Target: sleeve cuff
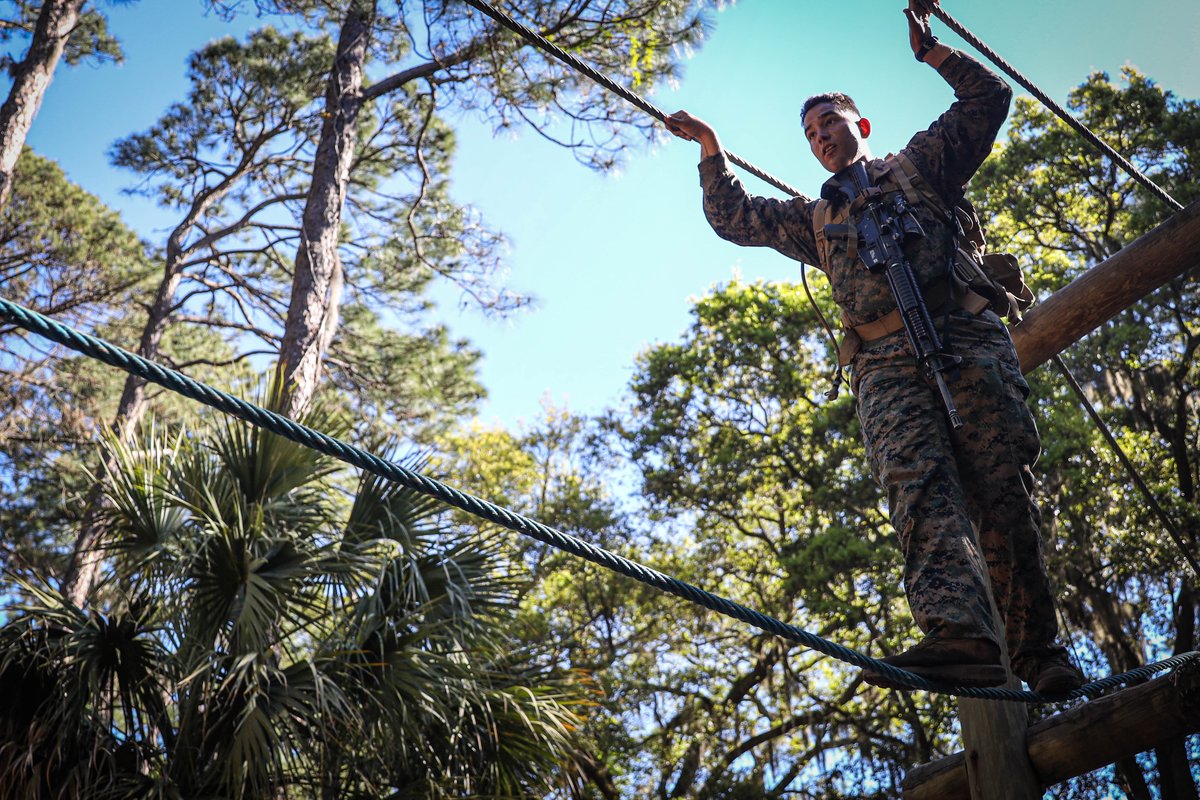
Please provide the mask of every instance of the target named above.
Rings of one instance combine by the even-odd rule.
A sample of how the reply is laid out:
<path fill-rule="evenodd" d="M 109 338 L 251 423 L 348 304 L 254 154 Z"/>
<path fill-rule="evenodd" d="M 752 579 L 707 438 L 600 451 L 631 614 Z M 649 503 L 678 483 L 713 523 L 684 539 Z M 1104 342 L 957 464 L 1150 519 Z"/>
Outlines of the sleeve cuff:
<path fill-rule="evenodd" d="M 698 165 L 698 169 L 702 186 L 708 186 L 714 181 L 730 171 L 730 167 L 724 152 L 722 151 L 714 155 L 703 158 Z"/>
<path fill-rule="evenodd" d="M 953 73 L 958 67 L 963 60 L 960 53 L 957 49 L 950 48 L 951 52 L 936 70 L 945 78 L 949 79 Z"/>

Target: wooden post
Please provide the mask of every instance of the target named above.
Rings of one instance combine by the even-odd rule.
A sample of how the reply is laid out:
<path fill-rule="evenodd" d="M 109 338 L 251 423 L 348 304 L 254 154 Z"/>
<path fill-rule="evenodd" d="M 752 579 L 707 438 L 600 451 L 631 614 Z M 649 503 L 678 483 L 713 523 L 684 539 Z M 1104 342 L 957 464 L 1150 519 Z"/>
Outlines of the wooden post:
<path fill-rule="evenodd" d="M 1038 723 L 1028 730 L 1028 755 L 1041 785 L 1048 786 L 1102 767 L 1118 760 L 1153 748 L 1162 742 L 1200 732 L 1200 661 L 1193 660 L 1172 674 L 1075 707 Z M 916 767 L 909 771 L 903 783 L 903 800 L 968 800 L 972 797 L 965 753 L 958 753 L 941 760 Z"/>
<path fill-rule="evenodd" d="M 1134 303 L 1189 269 L 1200 264 L 1200 199 L 1079 277 L 1031 309 L 1022 321 L 1011 330 L 1023 372 L 1028 373 Z"/>
<path fill-rule="evenodd" d="M 965 757 L 964 764 L 970 800 L 1040 800 L 1042 793 L 1039 779 L 1034 770 L 1027 751 L 1028 713 L 1023 703 L 962 698 L 959 702 L 959 717 Z M 1010 675 L 1008 688 L 1022 689 L 1020 681 Z"/>
<path fill-rule="evenodd" d="M 959 702 L 959 714 L 965 756 L 963 766 L 970 800 L 1041 800 L 1042 791 L 1026 750 L 1028 723 L 1027 712 L 1020 703 L 963 698 Z M 1009 688 L 1021 688 L 1010 681 Z"/>
<path fill-rule="evenodd" d="M 1027 709 L 1023 703 L 962 698 L 958 701 L 960 728 L 966 757 L 965 764 L 971 800 L 1041 800 L 1041 788 L 1026 749 L 1026 739 L 1029 725 Z M 995 628 L 1000 634 L 1001 659 L 1008 670 L 1009 656 L 1003 634 L 1005 623 L 996 605 L 989 581 L 988 597 Z M 1021 689 L 1021 682 L 1008 671 L 1008 688 Z"/>

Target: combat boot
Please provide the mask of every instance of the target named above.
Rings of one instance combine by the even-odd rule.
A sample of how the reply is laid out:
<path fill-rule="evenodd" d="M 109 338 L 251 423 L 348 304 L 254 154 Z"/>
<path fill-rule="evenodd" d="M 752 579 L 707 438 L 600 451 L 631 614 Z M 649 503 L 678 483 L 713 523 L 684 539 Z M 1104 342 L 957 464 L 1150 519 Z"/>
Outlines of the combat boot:
<path fill-rule="evenodd" d="M 1014 666 L 1014 670 L 1029 686 L 1032 691 L 1041 694 L 1055 695 L 1068 693 L 1082 686 L 1087 681 L 1081 671 L 1072 664 L 1065 653 L 1059 652 L 1036 658 L 1023 659 L 1019 667 Z"/>
<path fill-rule="evenodd" d="M 943 638 L 929 636 L 905 652 L 880 659 L 885 663 L 933 681 L 959 687 L 989 687 L 1003 685 L 1007 679 L 1007 672 L 1001 660 L 999 646 L 991 640 L 980 638 L 965 639 Z M 864 680 L 870 684 L 887 688 L 910 688 L 868 668 L 863 673 Z"/>

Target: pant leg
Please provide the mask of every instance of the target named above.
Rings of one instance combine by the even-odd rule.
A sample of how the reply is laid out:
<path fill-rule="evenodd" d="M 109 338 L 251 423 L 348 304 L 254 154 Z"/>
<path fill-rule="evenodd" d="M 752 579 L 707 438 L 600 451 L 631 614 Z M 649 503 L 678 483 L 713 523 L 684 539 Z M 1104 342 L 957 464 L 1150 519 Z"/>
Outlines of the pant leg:
<path fill-rule="evenodd" d="M 986 568 L 976 544 L 967 499 L 962 487 L 946 415 L 938 395 L 924 381 L 913 362 L 900 358 L 857 375 L 858 410 L 870 464 L 875 478 L 887 492 L 890 518 L 898 534 L 905 561 L 904 586 L 915 621 L 927 635 L 950 638 L 997 638 L 987 597 Z"/>
<path fill-rule="evenodd" d="M 1040 452 L 1040 440 L 1034 419 L 1025 401 L 1028 391 L 1003 324 L 986 316 L 959 329 L 957 351 L 972 353 L 964 358 L 960 379 L 951 386 L 965 424 L 952 438 L 964 489 L 975 509 L 979 541 L 987 564 L 996 603 L 1005 621 L 1006 639 L 1011 660 L 1018 672 L 1023 661 L 1062 651 L 1055 643 L 1058 630 L 1045 563 L 1038 505 L 1034 499 L 1032 467 Z"/>

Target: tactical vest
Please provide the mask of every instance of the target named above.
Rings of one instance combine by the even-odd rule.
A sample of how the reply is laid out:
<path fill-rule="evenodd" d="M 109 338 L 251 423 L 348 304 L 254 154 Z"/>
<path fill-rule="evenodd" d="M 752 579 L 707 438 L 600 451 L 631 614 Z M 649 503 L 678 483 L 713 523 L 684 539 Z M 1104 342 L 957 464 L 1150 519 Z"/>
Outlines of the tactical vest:
<path fill-rule="evenodd" d="M 868 170 L 874 183 L 873 192 L 884 195 L 902 191 L 908 203 L 915 208 L 927 209 L 954 233 L 952 272 L 924 280 L 922 291 L 927 306 L 932 314 L 951 304 L 977 314 L 987 308 L 1014 322 L 1019 321 L 1022 312 L 1033 303 L 1033 294 L 1024 282 L 1016 257 L 1006 253 L 985 253 L 986 244 L 977 212 L 964 196 L 951 211 L 920 174 L 906 154 L 900 153 L 869 163 Z M 828 199 L 817 200 L 813 215 L 814 236 L 822 267 L 833 281 L 835 259 L 848 259 L 847 268 L 864 268 L 856 262 L 858 237 L 851 214 L 855 206 L 843 202 L 834 212 Z M 842 321 L 846 334 L 839 348 L 839 363 L 845 367 L 862 344 L 894 333 L 904 326 L 896 310 L 880 318 L 863 324 L 854 324 L 843 310 Z M 826 232 L 826 225 L 846 225 L 845 253 L 837 253 Z"/>

